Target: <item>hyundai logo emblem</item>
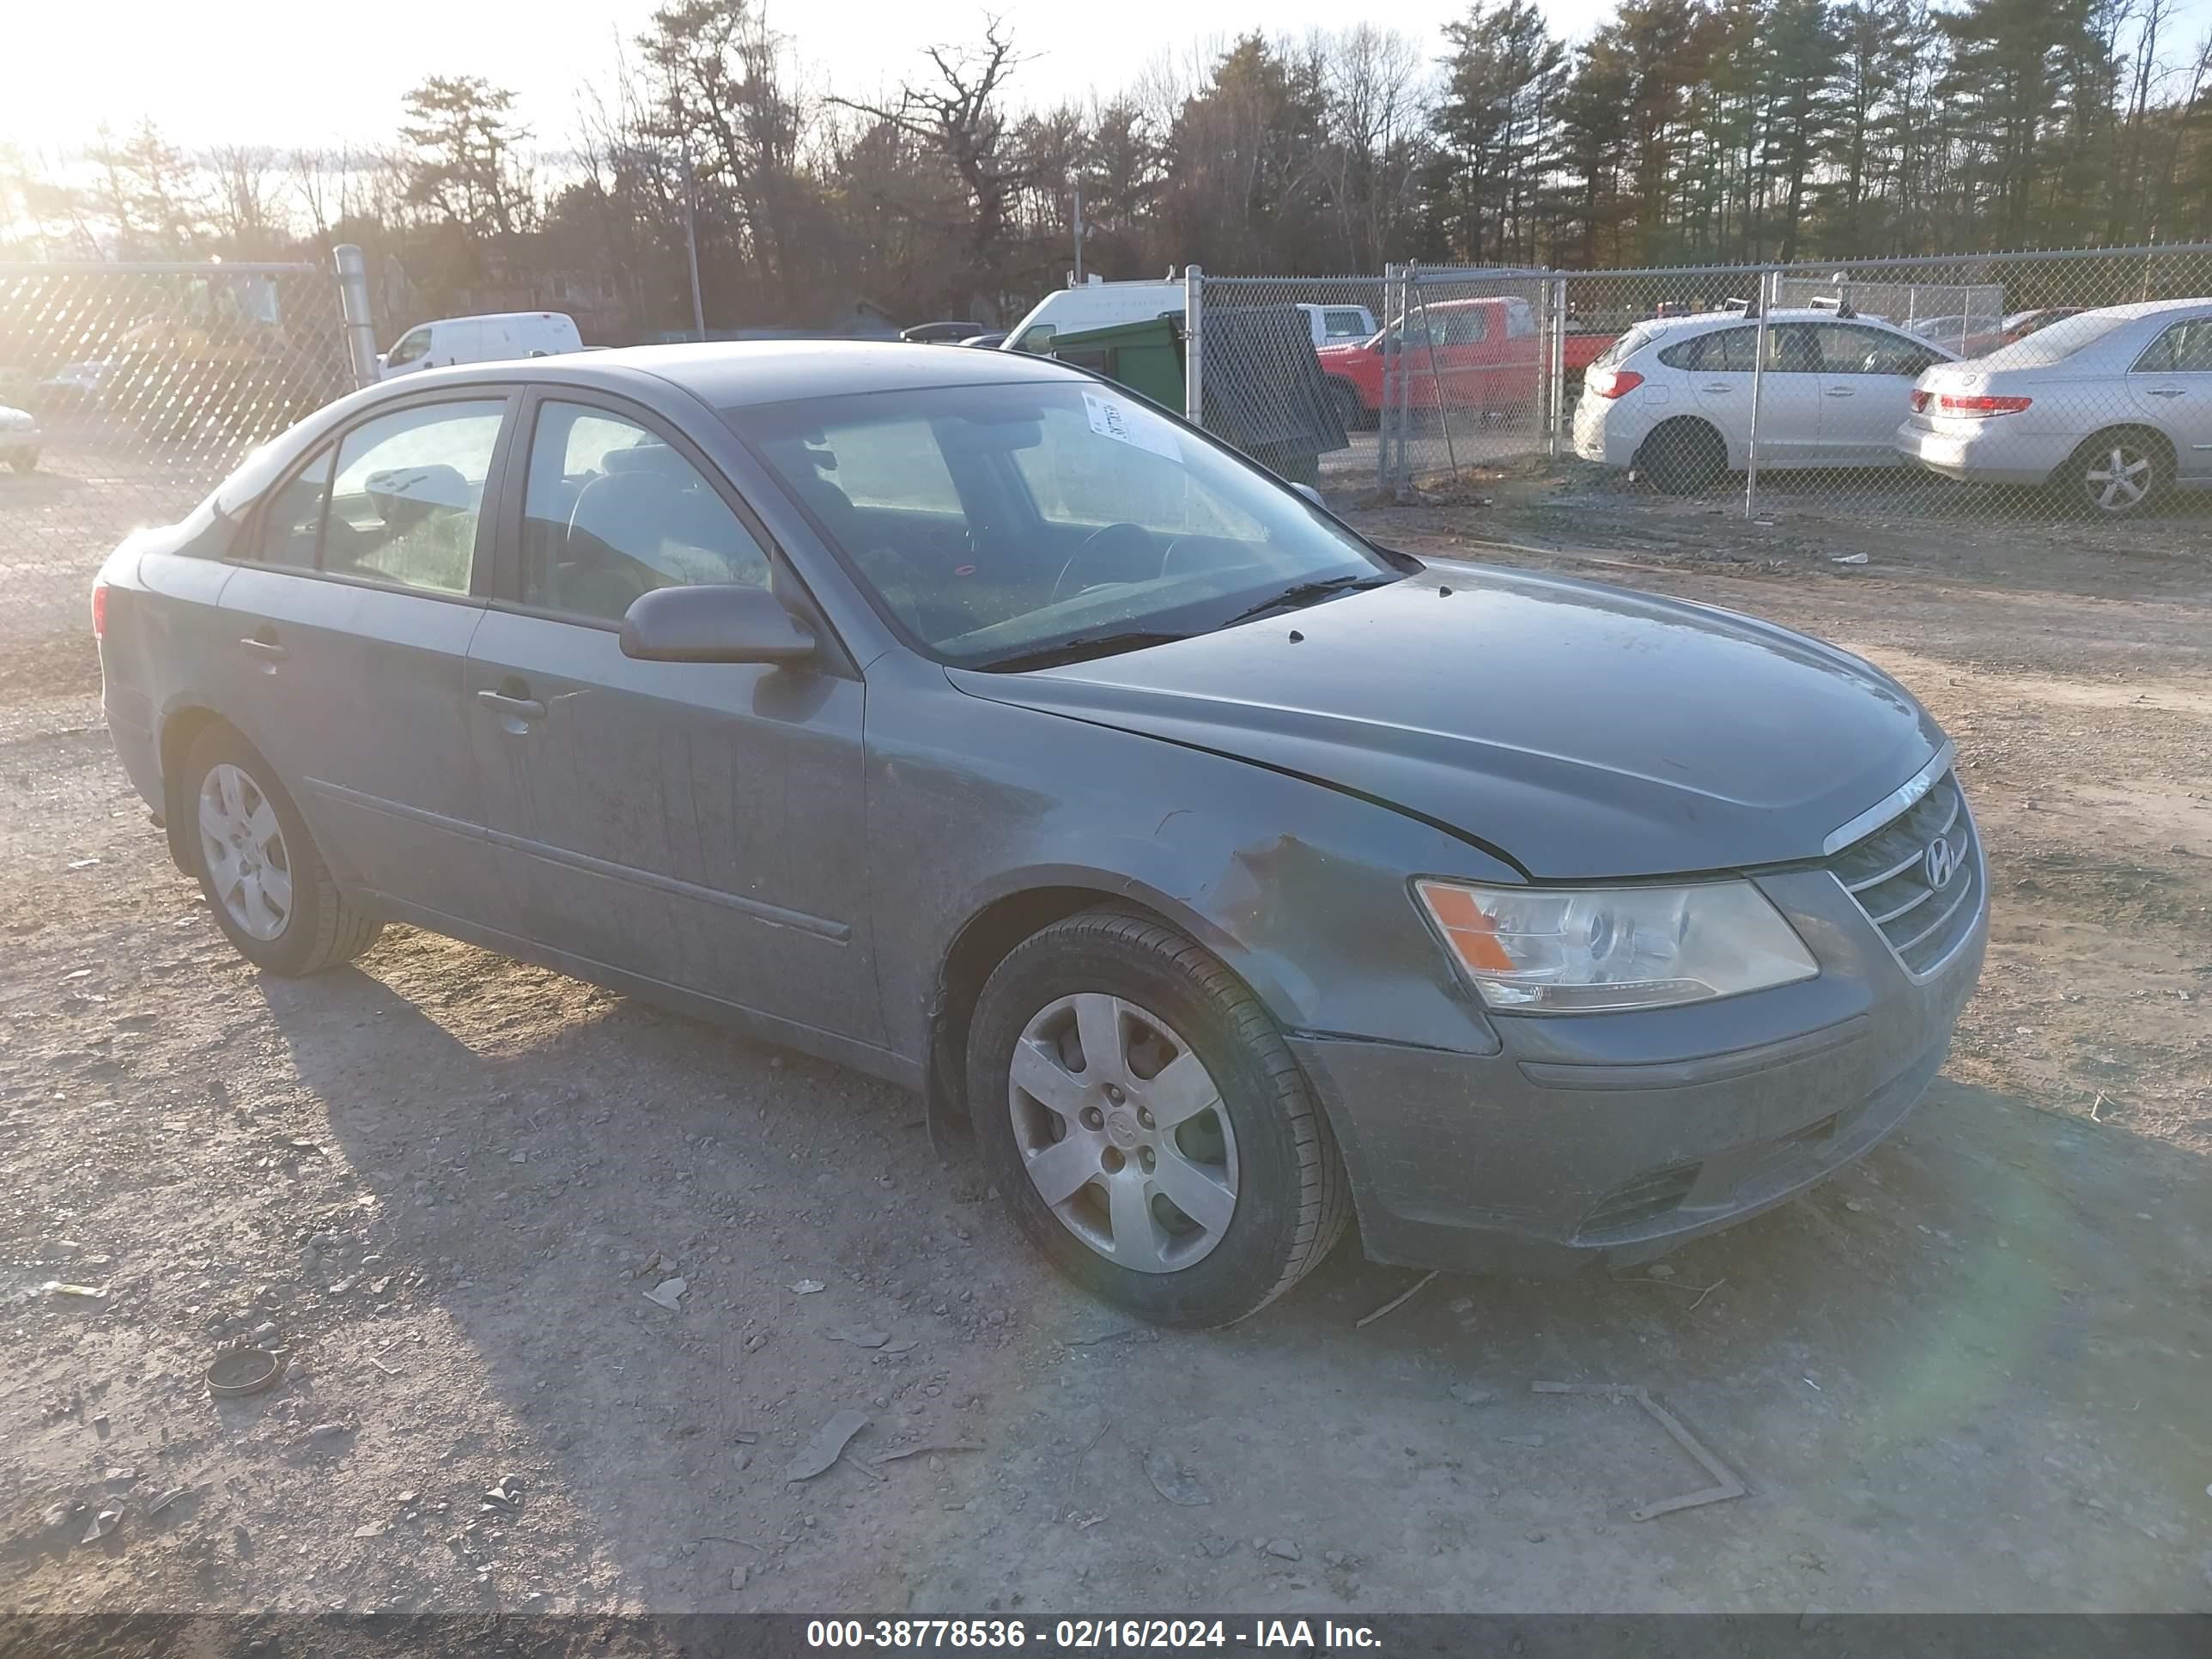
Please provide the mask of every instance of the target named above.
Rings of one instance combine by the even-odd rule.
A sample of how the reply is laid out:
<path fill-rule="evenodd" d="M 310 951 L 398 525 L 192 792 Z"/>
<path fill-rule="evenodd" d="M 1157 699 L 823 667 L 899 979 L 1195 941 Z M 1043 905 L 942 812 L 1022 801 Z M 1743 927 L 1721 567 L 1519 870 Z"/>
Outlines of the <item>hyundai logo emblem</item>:
<path fill-rule="evenodd" d="M 1964 849 L 1954 847 L 1945 837 L 1937 836 L 1928 844 L 1923 855 L 1923 866 L 1927 883 L 1932 890 L 1940 890 L 1947 886 L 1963 861 Z"/>

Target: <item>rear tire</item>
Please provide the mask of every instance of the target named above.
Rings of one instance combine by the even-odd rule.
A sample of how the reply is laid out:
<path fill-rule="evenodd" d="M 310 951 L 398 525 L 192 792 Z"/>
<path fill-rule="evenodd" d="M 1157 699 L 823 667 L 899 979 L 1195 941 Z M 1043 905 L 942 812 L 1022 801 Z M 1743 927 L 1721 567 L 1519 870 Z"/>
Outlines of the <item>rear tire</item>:
<path fill-rule="evenodd" d="M 978 1152 L 1018 1226 L 1061 1273 L 1100 1297 L 1152 1323 L 1193 1329 L 1224 1326 L 1255 1313 L 1317 1265 L 1340 1239 L 1351 1212 L 1348 1183 L 1327 1121 L 1267 1010 L 1221 963 L 1182 934 L 1149 917 L 1094 909 L 1054 923 L 1012 951 L 984 985 L 969 1031 L 967 1072 Z"/>
<path fill-rule="evenodd" d="M 350 961 L 369 948 L 382 932 L 382 923 L 363 915 L 341 895 L 301 817 L 267 762 L 234 728 L 218 725 L 208 728 L 191 744 L 180 775 L 175 803 L 194 872 L 219 926 L 241 955 L 260 970 L 284 977 L 303 976 Z"/>
<path fill-rule="evenodd" d="M 2075 504 L 2099 519 L 2116 520 L 2136 517 L 2153 510 L 2163 496 L 2173 471 L 2171 454 L 2162 437 L 2144 428 L 2118 428 L 2086 440 L 2069 458 L 2057 480 Z"/>
<path fill-rule="evenodd" d="M 1720 434 L 1706 422 L 1693 418 L 1680 418 L 1664 422 L 1648 434 L 1638 452 L 1634 469 L 1662 494 L 1682 495 L 1702 493 L 1717 483 L 1727 471 L 1727 450 Z"/>
<path fill-rule="evenodd" d="M 1364 409 L 1356 387 L 1342 380 L 1331 378 L 1328 384 L 1328 391 L 1331 404 L 1342 426 L 1349 432 L 1364 429 L 1375 424 L 1375 416 Z"/>

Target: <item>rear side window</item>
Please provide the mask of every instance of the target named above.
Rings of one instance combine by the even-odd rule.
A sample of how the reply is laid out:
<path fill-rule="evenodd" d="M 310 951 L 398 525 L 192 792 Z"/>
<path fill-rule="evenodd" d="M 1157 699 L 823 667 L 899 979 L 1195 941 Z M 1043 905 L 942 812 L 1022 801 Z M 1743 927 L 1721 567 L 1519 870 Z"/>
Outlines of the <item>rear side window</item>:
<path fill-rule="evenodd" d="M 302 468 L 269 496 L 264 507 L 258 558 L 265 564 L 312 570 L 317 567 L 319 543 L 331 477 L 333 448 L 326 445 Z"/>
<path fill-rule="evenodd" d="M 1333 308 L 1325 313 L 1325 337 L 1333 340 L 1364 338 L 1370 331 L 1364 314 L 1357 310 Z"/>
<path fill-rule="evenodd" d="M 1754 366 L 1758 334 L 1754 327 L 1740 326 L 1711 331 L 1664 349 L 1658 356 L 1668 367 L 1710 373 L 1751 373 Z"/>
<path fill-rule="evenodd" d="M 2136 319 L 2108 313 L 2087 312 L 2052 324 L 1978 361 L 1978 369 L 2044 367 L 2053 364 L 2093 345 Z"/>
<path fill-rule="evenodd" d="M 468 592 L 483 496 L 507 407 L 504 398 L 417 404 L 366 421 L 345 434 L 338 447 L 323 539 L 322 568 L 325 572 L 454 595 Z"/>
<path fill-rule="evenodd" d="M 1589 366 L 1593 368 L 1607 368 L 1620 362 L 1656 338 L 1661 331 L 1659 326 L 1650 324 L 1638 324 L 1608 344 Z"/>
<path fill-rule="evenodd" d="M 2159 337 L 2133 366 L 2137 373 L 2212 373 L 2212 319 L 2174 325 Z"/>
<path fill-rule="evenodd" d="M 1663 349 L 1658 355 L 1658 361 L 1667 367 L 1686 370 L 1695 370 L 1703 367 L 1708 340 L 1713 337 L 1701 335 Z"/>

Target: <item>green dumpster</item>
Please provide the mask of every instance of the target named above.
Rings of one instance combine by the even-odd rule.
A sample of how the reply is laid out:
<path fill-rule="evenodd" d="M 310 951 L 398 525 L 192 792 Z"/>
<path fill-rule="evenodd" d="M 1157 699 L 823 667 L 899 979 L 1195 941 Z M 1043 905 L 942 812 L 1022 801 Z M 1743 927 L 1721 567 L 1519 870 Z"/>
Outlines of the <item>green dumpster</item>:
<path fill-rule="evenodd" d="M 1098 373 L 1178 415 L 1183 411 L 1184 372 L 1181 323 L 1172 316 L 1162 318 L 1055 336 L 1047 356 Z"/>

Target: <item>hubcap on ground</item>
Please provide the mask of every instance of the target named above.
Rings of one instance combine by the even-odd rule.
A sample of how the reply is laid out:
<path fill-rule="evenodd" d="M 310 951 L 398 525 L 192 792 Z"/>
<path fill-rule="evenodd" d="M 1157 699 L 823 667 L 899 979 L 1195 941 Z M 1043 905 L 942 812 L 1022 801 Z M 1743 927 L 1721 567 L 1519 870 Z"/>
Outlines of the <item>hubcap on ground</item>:
<path fill-rule="evenodd" d="M 2153 461 L 2142 451 L 2125 445 L 2112 445 L 2106 453 L 2092 459 L 2084 474 L 2084 489 L 2092 505 L 2105 512 L 2123 511 L 2139 504 L 2148 494 L 2153 479 Z"/>
<path fill-rule="evenodd" d="M 1216 1248 L 1233 1217 L 1238 1188 L 1235 1139 L 1218 1087 L 1194 1051 L 1170 1026 L 1134 1002 L 1097 992 L 1055 1000 L 1031 1018 L 1015 1048 L 1008 1100 L 1017 1144 L 1030 1181 L 1065 1226 L 1098 1255 L 1133 1271 L 1165 1273 L 1192 1266 Z"/>
<path fill-rule="evenodd" d="M 250 775 L 227 762 L 211 768 L 204 780 L 198 799 L 198 825 L 207 867 L 216 895 L 232 921 L 252 938 L 270 941 L 283 933 L 293 912 L 293 882 L 289 853 L 275 808 Z"/>

